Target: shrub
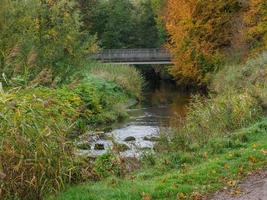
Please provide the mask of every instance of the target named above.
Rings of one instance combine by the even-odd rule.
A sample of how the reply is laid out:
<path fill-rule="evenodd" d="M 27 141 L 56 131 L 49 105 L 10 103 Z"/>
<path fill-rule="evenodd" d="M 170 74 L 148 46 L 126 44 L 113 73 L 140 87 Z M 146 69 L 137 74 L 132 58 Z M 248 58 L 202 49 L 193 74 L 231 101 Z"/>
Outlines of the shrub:
<path fill-rule="evenodd" d="M 208 85 L 210 80 L 210 73 L 217 72 L 224 60 L 232 59 L 235 57 L 240 57 L 242 61 L 248 55 L 257 53 L 266 50 L 267 46 L 267 25 L 266 21 L 267 9 L 267 4 L 265 0 L 250 0 L 246 1 L 226 0 L 217 0 L 216 2 L 209 0 L 190 1 L 180 0 L 169 0 L 167 4 L 166 27 L 170 35 L 169 47 L 175 65 L 171 68 L 170 72 L 177 80 L 187 84 L 194 83 Z"/>
<path fill-rule="evenodd" d="M 244 23 L 246 27 L 245 32 L 245 37 L 250 49 L 253 53 L 257 53 L 263 50 L 267 50 L 267 22 L 266 18 L 267 14 L 267 4 L 265 0 L 249 0 L 248 3 L 246 11 L 244 15 Z"/>
<path fill-rule="evenodd" d="M 120 86 L 113 82 L 102 79 L 89 75 L 87 75 L 78 85 L 74 86 L 73 91 L 79 95 L 84 104 L 84 111 L 82 115 L 86 122 L 93 125 L 113 122 L 122 117 L 125 117 L 126 111 L 125 113 L 125 108 L 124 104 L 126 104 L 129 96 Z"/>
<path fill-rule="evenodd" d="M 222 145 L 222 143 L 219 144 L 215 141 L 225 137 L 227 138 L 231 136 L 232 132 L 238 129 L 249 126 L 250 124 L 254 123 L 263 116 L 263 110 L 267 104 L 266 93 L 267 84 L 266 80 L 267 58 L 266 53 L 264 53 L 255 59 L 253 59 L 242 65 L 225 66 L 215 77 L 211 85 L 211 89 L 217 93 L 215 94 L 211 94 L 209 99 L 198 96 L 195 96 L 191 104 L 188 109 L 188 113 L 181 127 L 177 127 L 177 129 L 172 136 L 173 138 L 172 142 L 176 148 L 183 149 L 192 150 L 196 147 L 198 148 L 210 142 L 214 141 L 213 146 Z M 238 145 L 238 141 L 237 144 L 230 144 L 234 146 Z M 229 139 L 225 139 L 226 143 Z"/>
<path fill-rule="evenodd" d="M 62 189 L 66 183 L 77 178 L 75 174 L 79 172 L 76 159 L 73 153 L 72 143 L 68 142 L 66 135 L 71 132 L 75 126 L 75 122 L 79 115 L 79 109 L 82 103 L 81 99 L 76 94 L 65 89 L 57 89 L 57 90 L 41 88 L 30 90 L 18 90 L 0 94 L 0 171 L 4 176 L 0 181 L 0 191 L 1 198 L 13 199 L 17 198 L 22 199 L 41 199 L 45 195 Z"/>

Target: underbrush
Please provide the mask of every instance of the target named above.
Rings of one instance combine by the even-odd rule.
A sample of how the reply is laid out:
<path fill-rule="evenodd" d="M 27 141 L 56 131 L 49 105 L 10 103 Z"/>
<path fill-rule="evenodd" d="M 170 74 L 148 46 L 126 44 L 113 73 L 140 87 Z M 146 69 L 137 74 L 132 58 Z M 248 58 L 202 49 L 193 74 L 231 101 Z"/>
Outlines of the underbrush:
<path fill-rule="evenodd" d="M 189 107 L 188 112 L 186 119 L 182 122 L 182 126 L 173 131 L 170 136 L 172 145 L 174 149 L 185 150 L 189 150 L 198 146 L 202 146 L 206 144 L 210 139 L 215 138 L 221 137 L 222 138 L 232 134 L 232 132 L 236 130 L 241 128 L 246 127 L 258 121 L 262 116 L 263 112 L 256 99 L 255 99 L 247 93 L 238 93 L 235 91 L 230 91 L 208 99 L 204 99 L 198 96 L 196 96 Z"/>

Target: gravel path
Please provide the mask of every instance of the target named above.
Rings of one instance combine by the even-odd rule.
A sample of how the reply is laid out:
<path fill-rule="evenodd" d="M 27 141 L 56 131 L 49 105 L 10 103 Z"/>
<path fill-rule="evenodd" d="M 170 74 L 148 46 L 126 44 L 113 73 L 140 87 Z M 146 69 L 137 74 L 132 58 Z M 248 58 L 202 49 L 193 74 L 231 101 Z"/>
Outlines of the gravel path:
<path fill-rule="evenodd" d="M 208 199 L 211 200 L 267 200 L 267 171 L 263 171 L 259 172 L 256 172 L 251 174 L 242 182 L 235 187 L 230 190 L 225 190 L 219 191 L 212 195 L 212 197 Z"/>

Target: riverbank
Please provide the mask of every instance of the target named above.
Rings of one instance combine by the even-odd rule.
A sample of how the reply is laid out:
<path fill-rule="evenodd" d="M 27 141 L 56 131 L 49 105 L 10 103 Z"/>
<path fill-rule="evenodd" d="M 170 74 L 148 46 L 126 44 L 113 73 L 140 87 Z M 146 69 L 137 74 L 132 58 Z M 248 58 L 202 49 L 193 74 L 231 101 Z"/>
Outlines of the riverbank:
<path fill-rule="evenodd" d="M 157 199 L 205 199 L 205 196 L 209 193 L 224 187 L 235 187 L 237 182 L 253 170 L 266 166 L 267 156 L 266 152 L 267 148 L 267 121 L 265 117 L 266 107 L 266 88 L 267 84 L 266 80 L 267 58 L 266 54 L 261 54 L 255 59 L 250 60 L 245 64 L 226 66 L 222 71 L 215 75 L 211 85 L 209 98 L 196 97 L 191 105 L 183 126 L 178 126 L 176 130 L 164 133 L 156 148 L 156 155 L 152 154 L 145 154 L 142 159 L 142 169 L 124 177 L 118 177 L 112 176 L 99 182 L 95 183 L 90 182 L 80 186 L 75 186 L 58 195 L 55 199 Z M 107 160 L 105 163 L 113 162 Z M 116 169 L 120 170 L 120 166 Z"/>
<path fill-rule="evenodd" d="M 78 183 L 89 178 L 94 177 L 91 165 L 75 155 L 76 147 L 72 139 L 85 132 L 96 128 L 100 124 L 110 124 L 126 117 L 126 109 L 125 105 L 130 99 L 134 98 L 139 99 L 141 90 L 142 78 L 136 70 L 127 66 L 109 66 L 110 68 L 103 67 L 99 64 L 93 63 L 77 76 L 71 84 L 61 85 L 55 88 L 42 86 L 36 87 L 4 87 L 0 94 L 0 118 L 1 122 L 0 127 L 0 157 L 1 161 L 0 172 L 0 197 L 4 199 L 42 199 L 45 195 L 50 194 L 63 189 L 66 183 Z M 109 74 L 109 79 L 101 77 L 104 74 Z M 98 70 L 94 72 L 96 64 Z M 130 73 L 132 78 L 128 79 Z"/>
<path fill-rule="evenodd" d="M 123 179 L 112 177 L 104 181 L 96 183 L 91 182 L 83 185 L 70 188 L 65 192 L 58 195 L 56 199 L 62 200 L 105 199 L 123 200 L 128 199 L 136 200 L 143 199 L 206 199 L 203 197 L 207 194 L 225 186 L 232 187 L 236 186 L 239 180 L 248 174 L 248 172 L 261 167 L 266 166 L 267 134 L 266 136 L 267 120 L 263 119 L 262 121 L 246 129 L 241 130 L 233 134 L 232 141 L 238 144 L 231 146 L 226 145 L 220 149 L 216 146 L 212 147 L 212 143 L 209 147 L 204 148 L 200 151 L 184 154 L 179 154 L 171 160 L 165 160 L 163 157 L 159 166 L 148 166 L 144 169 L 136 173 L 131 174 Z M 241 142 L 242 137 L 247 137 L 246 142 Z M 212 153 L 212 151 L 217 152 L 219 149 L 223 153 Z M 217 141 L 223 144 L 225 141 Z"/>

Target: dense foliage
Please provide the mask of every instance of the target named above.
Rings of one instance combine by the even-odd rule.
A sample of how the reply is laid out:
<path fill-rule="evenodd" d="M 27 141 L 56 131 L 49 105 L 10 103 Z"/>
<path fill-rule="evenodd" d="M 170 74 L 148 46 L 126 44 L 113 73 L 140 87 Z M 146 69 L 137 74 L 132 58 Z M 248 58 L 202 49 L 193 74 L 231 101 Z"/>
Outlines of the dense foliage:
<path fill-rule="evenodd" d="M 231 47 L 231 39 L 235 31 L 233 23 L 232 23 L 235 16 L 240 12 L 241 4 L 234 0 L 228 0 L 226 1 L 222 0 L 214 2 L 208 1 L 181 1 L 169 0 L 168 3 L 166 26 L 170 34 L 170 48 L 176 66 L 171 69 L 171 72 L 176 79 L 188 84 L 192 83 L 197 83 L 201 84 L 207 82 L 207 73 L 215 71 L 222 57 L 222 50 Z"/>
<path fill-rule="evenodd" d="M 267 14 L 267 2 L 263 0 L 250 0 L 246 8 L 246 12 L 244 14 L 244 22 L 247 28 L 245 30 L 245 34 L 246 42 L 248 43 L 249 49 L 253 51 L 254 53 L 257 52 L 264 50 L 267 48 L 267 22 L 266 18 Z"/>
<path fill-rule="evenodd" d="M 196 97 L 192 102 L 189 108 L 188 114 L 182 126 L 178 128 L 173 136 L 174 149 L 187 151 L 197 146 L 202 147 L 215 138 L 222 138 L 227 137 L 234 131 L 254 123 L 261 119 L 264 114 L 263 110 L 266 109 L 267 102 L 266 93 L 267 84 L 266 83 L 266 72 L 267 66 L 266 53 L 254 59 L 249 61 L 245 64 L 239 65 L 227 66 L 215 76 L 210 87 L 217 93 L 213 94 L 211 93 L 209 98 Z"/>
<path fill-rule="evenodd" d="M 84 16 L 88 16 L 87 13 L 89 9 L 90 14 L 91 24 L 89 20 L 85 18 L 86 22 L 90 28 L 91 33 L 96 34 L 99 40 L 100 46 L 104 48 L 150 48 L 159 47 L 165 42 L 162 27 L 158 26 L 157 19 L 157 14 L 155 9 L 152 8 L 156 5 L 153 1 L 149 0 L 139 1 L 134 2 L 129 0 L 119 0 L 97 1 L 87 0 L 89 1 L 82 1 L 84 6 L 87 6 L 87 9 L 84 9 Z M 90 8 L 90 7 L 94 1 L 95 7 L 91 12 Z"/>
<path fill-rule="evenodd" d="M 246 57 L 252 50 L 262 50 L 266 48 L 266 3 L 262 0 L 239 1 L 233 0 L 221 1 L 181 1 L 169 0 L 167 5 L 166 24 L 167 29 L 170 35 L 170 40 L 169 47 L 172 54 L 175 66 L 171 68 L 172 75 L 180 82 L 188 84 L 197 84 L 204 85 L 209 82 L 211 73 L 217 71 L 219 66 L 226 58 L 229 59 L 239 55 L 242 58 Z"/>
<path fill-rule="evenodd" d="M 37 0 L 21 1 L 4 0 L 0 2 L 0 53 L 0 72 L 1 74 L 0 81 L 8 85 L 25 85 L 29 84 L 34 86 L 39 85 L 54 85 L 68 81 L 73 73 L 81 68 L 86 56 L 89 53 L 96 50 L 95 37 L 91 36 L 87 33 L 81 31 L 81 27 L 82 23 L 80 17 L 75 1 L 68 1 L 64 0 L 54 1 L 47 0 L 43 1 Z"/>

